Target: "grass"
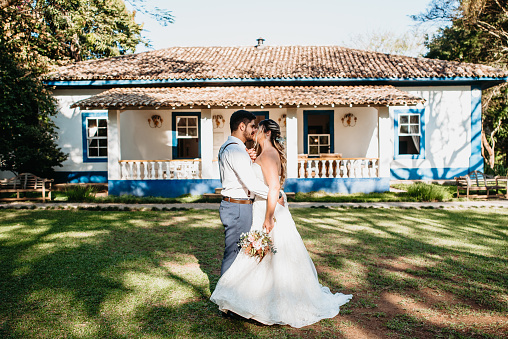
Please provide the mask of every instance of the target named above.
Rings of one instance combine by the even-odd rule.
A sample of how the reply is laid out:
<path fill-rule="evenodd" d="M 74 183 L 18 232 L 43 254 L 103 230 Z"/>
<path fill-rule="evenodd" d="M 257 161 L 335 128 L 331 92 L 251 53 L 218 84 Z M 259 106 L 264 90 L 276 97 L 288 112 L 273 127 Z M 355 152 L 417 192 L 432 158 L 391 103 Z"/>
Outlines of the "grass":
<path fill-rule="evenodd" d="M 265 326 L 222 318 L 209 297 L 218 280 L 222 255 L 223 230 L 217 211 L 135 211 L 41 210 L 0 210 L 0 338 L 285 338 L 348 338 L 371 337 L 418 338 L 440 337 L 453 338 L 502 338 L 508 329 L 508 211 L 503 209 L 439 210 L 365 209 L 296 209 L 292 211 L 299 230 L 317 269 L 321 282 L 335 291 L 354 294 L 353 300 L 342 308 L 339 316 L 302 329 L 294 329 L 284 326 Z"/>

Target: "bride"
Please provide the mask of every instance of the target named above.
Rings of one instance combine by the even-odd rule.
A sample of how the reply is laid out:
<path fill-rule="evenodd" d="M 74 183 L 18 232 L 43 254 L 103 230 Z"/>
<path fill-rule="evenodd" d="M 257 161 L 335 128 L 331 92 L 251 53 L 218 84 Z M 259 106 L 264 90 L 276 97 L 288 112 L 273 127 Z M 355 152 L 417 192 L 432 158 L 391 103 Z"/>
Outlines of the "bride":
<path fill-rule="evenodd" d="M 353 296 L 339 293 L 332 294 L 328 288 L 319 284 L 316 269 L 295 226 L 285 200 L 284 206 L 277 203 L 280 189 L 284 182 L 286 173 L 286 159 L 279 126 L 274 120 L 267 119 L 260 122 L 256 139 L 258 156 L 253 166 L 257 178 L 269 186 L 268 200 L 256 196 L 253 206 L 253 219 L 251 230 L 264 230 L 270 233 L 277 254 L 268 254 L 261 262 L 241 251 L 231 266 L 220 279 L 210 299 L 224 312 L 230 311 L 248 319 L 253 319 L 266 325 L 281 324 L 298 328 L 312 324 L 322 319 L 335 317 L 339 312 L 340 306 L 348 302 Z"/>

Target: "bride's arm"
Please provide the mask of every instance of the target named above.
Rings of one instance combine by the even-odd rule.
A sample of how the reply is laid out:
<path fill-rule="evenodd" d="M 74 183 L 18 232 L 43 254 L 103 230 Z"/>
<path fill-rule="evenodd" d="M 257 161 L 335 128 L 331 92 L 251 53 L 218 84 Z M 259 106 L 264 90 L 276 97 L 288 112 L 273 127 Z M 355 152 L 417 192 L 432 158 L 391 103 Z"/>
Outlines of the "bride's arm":
<path fill-rule="evenodd" d="M 278 170 L 278 154 L 275 153 L 271 154 L 271 153 L 266 155 L 262 162 L 261 166 L 264 177 L 269 187 L 268 191 L 266 212 L 263 227 L 268 234 L 273 228 L 275 224 L 274 221 L 274 214 L 277 202 L 279 198 L 280 184 Z"/>

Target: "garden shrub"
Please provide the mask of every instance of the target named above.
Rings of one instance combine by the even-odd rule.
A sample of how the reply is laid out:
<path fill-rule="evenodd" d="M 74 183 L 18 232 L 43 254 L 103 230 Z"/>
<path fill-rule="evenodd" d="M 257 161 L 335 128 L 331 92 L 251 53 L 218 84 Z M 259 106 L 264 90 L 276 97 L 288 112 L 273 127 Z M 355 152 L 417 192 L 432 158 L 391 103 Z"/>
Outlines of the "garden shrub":
<path fill-rule="evenodd" d="M 446 200 L 450 198 L 450 194 L 447 189 L 441 186 L 424 183 L 415 183 L 407 187 L 407 195 L 414 198 L 418 201 L 441 201 Z"/>
<path fill-rule="evenodd" d="M 78 185 L 72 186 L 67 187 L 64 191 L 68 198 L 68 202 L 93 202 L 95 199 L 95 194 L 99 191 L 95 187 L 87 185 Z"/>

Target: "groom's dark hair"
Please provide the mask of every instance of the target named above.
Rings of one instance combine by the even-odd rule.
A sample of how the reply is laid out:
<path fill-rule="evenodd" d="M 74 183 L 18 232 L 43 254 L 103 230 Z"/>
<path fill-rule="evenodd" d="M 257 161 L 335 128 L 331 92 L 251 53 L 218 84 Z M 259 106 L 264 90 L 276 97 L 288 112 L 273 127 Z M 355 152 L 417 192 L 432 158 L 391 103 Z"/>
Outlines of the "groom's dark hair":
<path fill-rule="evenodd" d="M 246 125 L 248 125 L 252 120 L 256 119 L 256 116 L 251 112 L 244 110 L 238 110 L 233 113 L 230 119 L 230 126 L 231 132 L 233 132 L 237 130 L 241 122 L 242 122 Z"/>

